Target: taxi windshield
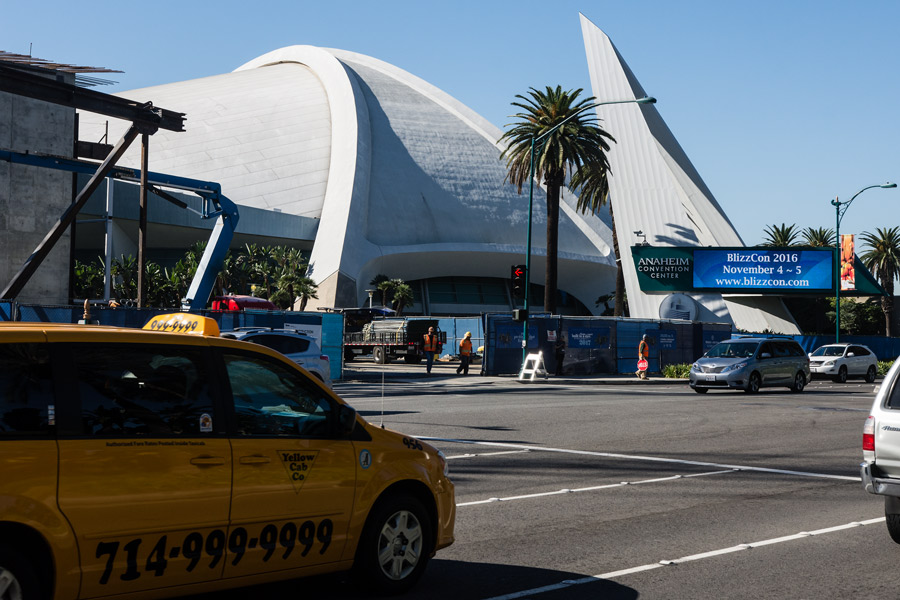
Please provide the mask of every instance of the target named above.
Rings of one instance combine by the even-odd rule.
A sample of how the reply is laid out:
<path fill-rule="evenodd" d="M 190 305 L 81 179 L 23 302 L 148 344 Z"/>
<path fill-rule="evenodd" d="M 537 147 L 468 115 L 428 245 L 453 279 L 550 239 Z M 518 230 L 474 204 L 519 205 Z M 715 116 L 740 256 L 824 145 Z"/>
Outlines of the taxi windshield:
<path fill-rule="evenodd" d="M 723 342 L 718 344 L 706 353 L 707 358 L 746 358 L 752 356 L 757 346 L 757 342 Z"/>
<path fill-rule="evenodd" d="M 845 347 L 841 346 L 824 346 L 815 350 L 812 354 L 812 356 L 842 356 L 844 351 Z"/>

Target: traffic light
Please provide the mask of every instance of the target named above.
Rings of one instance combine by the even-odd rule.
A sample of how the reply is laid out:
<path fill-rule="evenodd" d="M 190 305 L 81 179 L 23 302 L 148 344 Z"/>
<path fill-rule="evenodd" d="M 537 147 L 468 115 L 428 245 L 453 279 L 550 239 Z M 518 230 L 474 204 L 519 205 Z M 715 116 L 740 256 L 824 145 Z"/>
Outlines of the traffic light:
<path fill-rule="evenodd" d="M 515 265 L 511 267 L 511 277 L 513 296 L 516 298 L 525 298 L 525 289 L 526 269 L 524 265 Z"/>

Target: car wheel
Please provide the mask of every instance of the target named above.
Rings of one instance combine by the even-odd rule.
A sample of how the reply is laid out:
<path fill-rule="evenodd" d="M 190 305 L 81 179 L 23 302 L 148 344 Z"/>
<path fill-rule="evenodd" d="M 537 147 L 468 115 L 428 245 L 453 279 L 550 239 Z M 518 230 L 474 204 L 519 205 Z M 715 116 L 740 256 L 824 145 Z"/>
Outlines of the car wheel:
<path fill-rule="evenodd" d="M 900 544 L 900 514 L 885 514 L 886 521 L 886 525 L 891 538 L 896 543 Z"/>
<path fill-rule="evenodd" d="M 368 520 L 357 551 L 355 568 L 357 576 L 363 579 L 366 587 L 385 594 L 399 594 L 411 588 L 423 573 L 433 548 L 431 523 L 426 508 L 413 496 L 388 496 L 378 502 Z"/>
<path fill-rule="evenodd" d="M 709 388 L 704 388 L 697 387 L 693 388 L 696 393 L 703 394 L 707 393 L 708 389 Z"/>
<path fill-rule="evenodd" d="M 798 393 L 803 391 L 806 385 L 806 378 L 803 372 L 798 371 L 795 376 L 793 384 L 790 388 L 792 392 Z"/>
<path fill-rule="evenodd" d="M 753 372 L 749 376 L 745 392 L 750 393 L 757 393 L 761 386 L 761 378 L 758 372 Z"/>
<path fill-rule="evenodd" d="M 838 374 L 833 378 L 834 382 L 839 383 L 845 383 L 847 380 L 847 370 L 846 366 L 840 366 Z"/>
<path fill-rule="evenodd" d="M 375 363 L 380 364 L 384 364 L 387 362 L 386 357 L 386 353 L 384 347 L 377 346 L 373 348 L 373 358 Z"/>
<path fill-rule="evenodd" d="M 0 597 L 4 600 L 24 600 L 39 599 L 44 597 L 37 578 L 33 569 L 21 552 L 14 552 L 5 547 L 0 547 Z"/>
<path fill-rule="evenodd" d="M 876 368 L 874 365 L 870 365 L 868 369 L 864 380 L 868 383 L 873 383 L 876 378 Z"/>

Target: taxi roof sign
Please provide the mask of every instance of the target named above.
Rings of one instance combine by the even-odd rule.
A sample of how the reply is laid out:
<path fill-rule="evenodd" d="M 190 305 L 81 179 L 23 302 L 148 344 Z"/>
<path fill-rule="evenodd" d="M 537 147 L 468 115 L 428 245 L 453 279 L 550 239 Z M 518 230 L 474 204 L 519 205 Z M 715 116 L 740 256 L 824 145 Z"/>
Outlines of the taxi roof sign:
<path fill-rule="evenodd" d="M 211 318 L 189 313 L 171 313 L 154 317 L 141 329 L 152 331 L 168 332 L 198 335 L 218 337 L 220 333 L 218 324 L 215 320 Z"/>

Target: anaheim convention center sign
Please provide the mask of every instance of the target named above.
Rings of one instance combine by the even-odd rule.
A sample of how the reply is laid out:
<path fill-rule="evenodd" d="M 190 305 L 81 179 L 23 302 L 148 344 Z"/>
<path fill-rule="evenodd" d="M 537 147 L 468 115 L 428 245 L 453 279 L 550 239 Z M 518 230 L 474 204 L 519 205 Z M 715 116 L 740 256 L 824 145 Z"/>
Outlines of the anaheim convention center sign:
<path fill-rule="evenodd" d="M 713 248 L 633 246 L 632 251 L 641 290 L 645 292 L 703 292 L 771 294 L 813 293 L 822 294 L 834 288 L 833 272 L 834 254 L 832 249 L 766 248 Z"/>

